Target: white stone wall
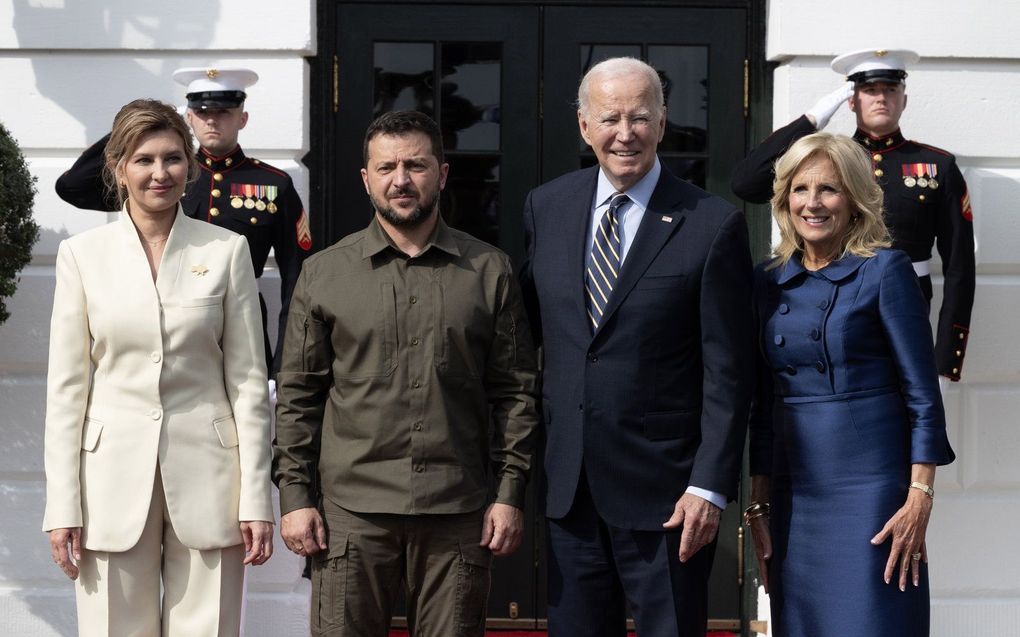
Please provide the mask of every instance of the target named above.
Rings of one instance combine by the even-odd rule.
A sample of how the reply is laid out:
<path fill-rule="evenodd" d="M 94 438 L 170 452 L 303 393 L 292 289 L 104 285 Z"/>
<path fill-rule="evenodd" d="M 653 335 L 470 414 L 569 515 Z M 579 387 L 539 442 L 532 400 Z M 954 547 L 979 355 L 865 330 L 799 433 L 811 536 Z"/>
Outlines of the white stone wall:
<path fill-rule="evenodd" d="M 45 535 L 40 531 L 44 492 L 42 453 L 48 325 L 53 293 L 53 262 L 59 240 L 96 225 L 109 222 L 114 215 L 76 210 L 58 199 L 53 183 L 85 147 L 106 133 L 119 107 L 136 97 L 151 97 L 183 105 L 184 89 L 171 80 L 171 71 L 182 66 L 241 65 L 256 69 L 262 79 L 248 91 L 249 124 L 240 137 L 247 154 L 265 159 L 290 173 L 307 205 L 307 171 L 299 161 L 309 148 L 308 66 L 303 58 L 315 54 L 315 2 L 311 0 L 177 0 L 168 4 L 118 0 L 79 2 L 71 0 L 13 0 L 0 3 L 0 74 L 3 96 L 0 119 L 18 140 L 39 183 L 34 215 L 42 230 L 32 264 L 23 272 L 18 292 L 10 302 L 12 317 L 0 330 L 0 498 L 0 635 L 27 636 L 76 635 L 73 586 L 52 563 Z M 276 539 L 277 556 L 266 566 L 249 570 L 246 636 L 307 635 L 307 581 L 300 579 L 301 564 Z M 261 283 L 273 317 L 278 310 L 278 276 L 268 270 Z"/>
<path fill-rule="evenodd" d="M 977 243 L 978 287 L 962 383 L 951 384 L 945 396 L 951 441 L 958 455 L 956 463 L 937 471 L 935 509 L 928 536 L 932 590 L 932 636 L 1015 635 L 1020 614 L 1020 551 L 1015 540 L 1020 522 L 1020 441 L 1016 425 L 1020 411 L 1020 338 L 1016 338 L 1020 303 L 1020 133 L 1015 110 L 1020 102 L 1020 41 L 1013 32 L 1020 23 L 1020 4 L 1001 0 L 905 2 L 862 0 L 853 3 L 811 0 L 770 0 L 768 9 L 767 57 L 780 64 L 774 75 L 773 123 L 777 128 L 803 113 L 819 97 L 836 88 L 842 79 L 827 67 L 837 54 L 864 48 L 911 48 L 923 58 L 910 72 L 907 85 L 908 104 L 901 123 L 905 136 L 946 149 L 956 154 L 972 195 Z M 851 134 L 855 127 L 853 114 L 843 108 L 825 130 Z"/>

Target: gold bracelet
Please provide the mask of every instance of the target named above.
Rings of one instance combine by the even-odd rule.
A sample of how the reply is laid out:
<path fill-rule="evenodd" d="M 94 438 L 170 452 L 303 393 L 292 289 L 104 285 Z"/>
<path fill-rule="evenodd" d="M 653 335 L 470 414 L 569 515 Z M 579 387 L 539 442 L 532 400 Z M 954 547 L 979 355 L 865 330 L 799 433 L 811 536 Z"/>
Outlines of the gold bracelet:
<path fill-rule="evenodd" d="M 914 481 L 909 484 L 910 488 L 918 489 L 927 495 L 930 499 L 934 499 L 935 493 L 933 489 L 930 485 L 919 482 Z"/>
<path fill-rule="evenodd" d="M 769 515 L 770 511 L 770 507 L 769 503 L 754 502 L 744 510 L 743 515 L 745 524 L 748 524 L 750 520 L 755 518 Z"/>

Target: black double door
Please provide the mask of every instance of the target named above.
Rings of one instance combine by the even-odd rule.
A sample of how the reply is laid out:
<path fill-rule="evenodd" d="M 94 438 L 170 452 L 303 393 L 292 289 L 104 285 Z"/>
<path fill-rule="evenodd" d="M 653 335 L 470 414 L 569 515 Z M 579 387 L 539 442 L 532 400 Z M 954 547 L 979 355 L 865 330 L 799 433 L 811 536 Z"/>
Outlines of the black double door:
<path fill-rule="evenodd" d="M 744 154 L 746 10 L 635 6 L 592 6 L 391 4 L 374 2 L 333 5 L 335 24 L 334 105 L 331 148 L 333 173 L 325 187 L 332 210 L 321 226 L 328 244 L 366 225 L 372 213 L 360 176 L 363 132 L 371 119 L 388 110 L 411 108 L 431 114 L 441 125 L 450 174 L 440 207 L 447 222 L 507 251 L 519 265 L 525 247 L 520 215 L 527 192 L 542 182 L 596 161 L 579 137 L 576 112 L 576 86 L 586 70 L 603 59 L 624 55 L 643 58 L 661 73 L 667 102 L 667 133 L 659 149 L 661 159 L 670 171 L 727 198 L 730 169 Z M 533 486 L 529 491 L 526 540 L 514 557 L 496 560 L 489 609 L 491 626 L 540 626 L 545 615 L 544 540 Z M 732 506 L 723 519 L 713 576 L 710 612 L 715 627 L 737 629 L 740 611 L 738 519 Z"/>

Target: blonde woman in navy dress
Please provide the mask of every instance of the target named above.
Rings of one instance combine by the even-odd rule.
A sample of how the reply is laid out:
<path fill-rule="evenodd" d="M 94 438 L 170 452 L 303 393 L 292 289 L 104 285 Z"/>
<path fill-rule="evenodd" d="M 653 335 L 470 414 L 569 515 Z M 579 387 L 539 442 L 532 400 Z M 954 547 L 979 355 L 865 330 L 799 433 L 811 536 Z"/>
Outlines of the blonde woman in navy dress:
<path fill-rule="evenodd" d="M 849 137 L 819 133 L 802 138 L 777 162 L 772 207 L 781 238 L 771 258 L 756 269 L 755 305 L 758 319 L 760 364 L 757 398 L 751 425 L 752 502 L 745 513 L 771 603 L 773 632 L 777 637 L 832 635 L 921 637 L 929 634 L 929 600 L 925 536 L 933 505 L 935 468 L 955 459 L 947 437 L 926 304 L 907 255 L 893 249 L 882 216 L 882 192 L 871 176 L 870 157 Z"/>

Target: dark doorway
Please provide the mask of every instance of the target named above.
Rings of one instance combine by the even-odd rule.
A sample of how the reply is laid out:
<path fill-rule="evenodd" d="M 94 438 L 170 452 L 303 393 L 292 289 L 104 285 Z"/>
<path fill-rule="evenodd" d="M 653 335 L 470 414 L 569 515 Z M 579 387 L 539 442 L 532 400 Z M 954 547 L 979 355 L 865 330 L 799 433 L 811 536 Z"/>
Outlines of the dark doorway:
<path fill-rule="evenodd" d="M 334 3 L 326 10 L 333 70 L 321 91 L 322 101 L 334 103 L 324 120 L 322 199 L 329 207 L 318 228 L 326 246 L 366 225 L 372 213 L 359 175 L 363 131 L 375 115 L 395 108 L 415 108 L 431 114 L 442 126 L 451 175 L 440 207 L 448 222 L 506 250 L 518 264 L 524 248 L 520 215 L 527 192 L 539 183 L 596 161 L 578 135 L 575 100 L 578 81 L 588 67 L 610 56 L 625 55 L 643 58 L 659 70 L 667 93 L 668 129 L 659 155 L 672 172 L 731 200 L 728 184 L 731 168 L 743 156 L 745 144 L 745 68 L 748 8 L 718 8 L 617 5 L 552 2 L 545 4 L 519 2 L 459 4 Z M 531 492 L 527 512 L 528 538 L 514 557 L 496 561 L 489 609 L 490 625 L 499 627 L 542 628 L 545 616 L 544 543 L 541 517 Z M 724 516 L 711 585 L 710 610 L 713 628 L 740 630 L 741 579 L 738 506 L 732 504 Z"/>

